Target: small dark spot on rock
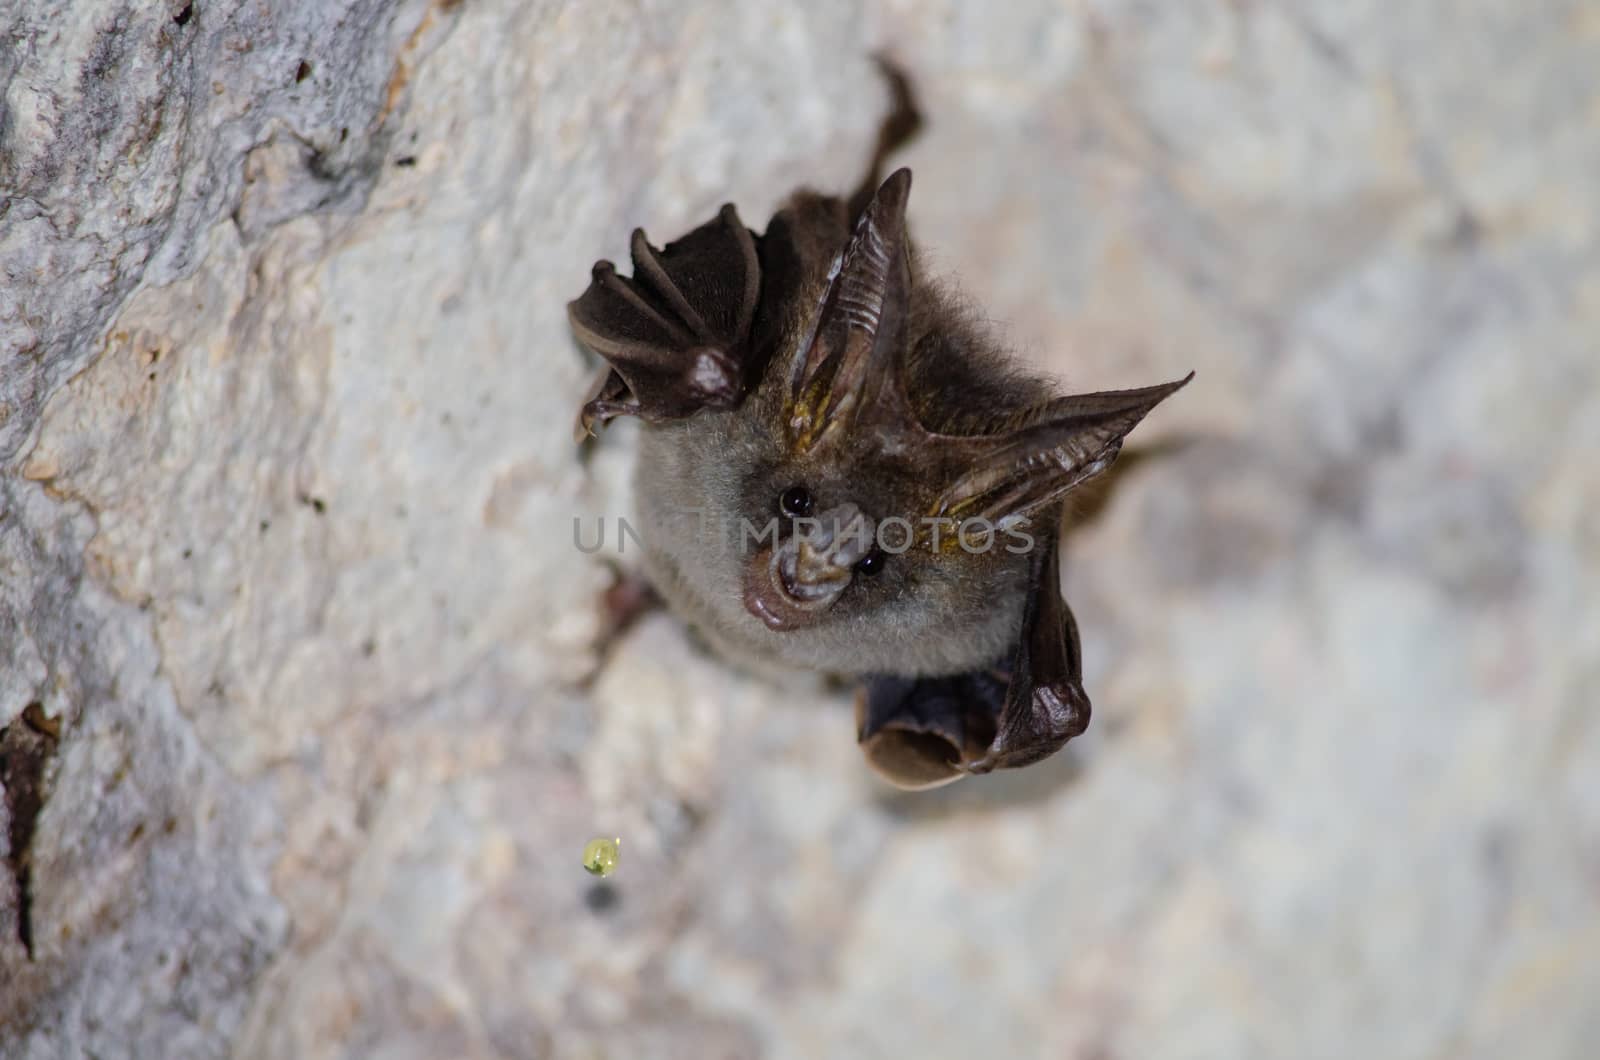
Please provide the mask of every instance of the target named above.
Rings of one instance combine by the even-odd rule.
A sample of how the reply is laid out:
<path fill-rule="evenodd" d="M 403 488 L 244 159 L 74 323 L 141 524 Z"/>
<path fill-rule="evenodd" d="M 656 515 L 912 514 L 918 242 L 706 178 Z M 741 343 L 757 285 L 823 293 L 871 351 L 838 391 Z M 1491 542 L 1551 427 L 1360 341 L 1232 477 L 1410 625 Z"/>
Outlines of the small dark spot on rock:
<path fill-rule="evenodd" d="M 38 701 L 32 701 L 26 706 L 21 715 L 22 719 L 27 726 L 35 732 L 52 740 L 60 739 L 60 718 L 51 718 L 45 713 L 42 703 Z"/>
<path fill-rule="evenodd" d="M 156 373 L 152 371 L 148 375 L 148 381 L 155 381 L 156 377 Z"/>
<path fill-rule="evenodd" d="M 325 502 L 319 498 L 313 498 L 311 504 L 315 512 L 320 515 L 325 513 L 326 509 Z"/>
<path fill-rule="evenodd" d="M 592 884 L 585 893 L 584 900 L 586 906 L 590 911 L 600 915 L 611 913 L 619 907 L 621 900 L 620 892 L 612 883 L 602 881 Z"/>
<path fill-rule="evenodd" d="M 182 558 L 187 559 L 185 560 L 192 558 L 193 551 L 192 548 L 185 548 L 182 553 Z"/>
<path fill-rule="evenodd" d="M 193 15 L 193 3 L 186 3 L 177 13 L 172 20 L 180 27 L 185 26 L 189 23 Z"/>
<path fill-rule="evenodd" d="M 375 639 L 369 637 L 361 644 L 361 651 L 363 656 L 369 658 L 374 657 L 376 650 L 376 644 Z"/>
<path fill-rule="evenodd" d="M 407 168 L 415 166 L 417 160 L 413 155 L 405 155 L 396 158 L 394 164 L 398 167 Z"/>
<path fill-rule="evenodd" d="M 0 727 L 0 787 L 9 819 L 5 860 L 15 882 L 16 933 L 29 960 L 34 955 L 32 869 L 32 843 L 38 818 L 48 796 L 48 768 L 56 753 L 59 734 L 59 721 L 45 716 L 42 703 L 35 701 L 25 706 L 21 719 L 24 724 Z"/>
<path fill-rule="evenodd" d="M 162 829 L 164 834 L 170 835 L 176 831 L 178 824 L 176 817 L 167 817 L 163 823 Z"/>
<path fill-rule="evenodd" d="M 339 142 L 342 143 L 346 141 L 348 137 L 349 131 L 347 127 L 341 127 L 339 134 Z"/>
<path fill-rule="evenodd" d="M 145 825 L 141 822 L 134 827 L 130 833 L 127 841 L 130 846 L 134 844 L 143 837 L 145 830 Z"/>
<path fill-rule="evenodd" d="M 295 83 L 302 83 L 311 76 L 312 70 L 311 64 L 307 61 L 303 60 L 298 64 L 295 75 Z"/>
<path fill-rule="evenodd" d="M 266 520 L 261 520 L 258 527 L 259 533 L 264 534 L 270 529 L 270 523 Z"/>
<path fill-rule="evenodd" d="M 336 182 L 343 176 L 344 171 L 336 161 L 330 158 L 329 153 L 321 149 L 313 149 L 306 158 L 306 170 L 319 180 L 326 182 Z"/>

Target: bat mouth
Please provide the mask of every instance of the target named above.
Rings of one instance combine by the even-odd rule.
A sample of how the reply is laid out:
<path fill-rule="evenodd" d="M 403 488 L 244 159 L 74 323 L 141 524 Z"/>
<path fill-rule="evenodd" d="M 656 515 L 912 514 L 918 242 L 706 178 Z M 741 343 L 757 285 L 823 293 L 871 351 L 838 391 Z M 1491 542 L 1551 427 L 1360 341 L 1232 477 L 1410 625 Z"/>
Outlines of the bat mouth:
<path fill-rule="evenodd" d="M 852 573 L 847 568 L 828 580 L 805 581 L 796 577 L 792 564 L 785 564 L 785 550 L 781 548 L 762 552 L 748 567 L 743 601 L 747 611 L 774 632 L 786 632 L 807 627 L 817 622 L 848 585 Z"/>

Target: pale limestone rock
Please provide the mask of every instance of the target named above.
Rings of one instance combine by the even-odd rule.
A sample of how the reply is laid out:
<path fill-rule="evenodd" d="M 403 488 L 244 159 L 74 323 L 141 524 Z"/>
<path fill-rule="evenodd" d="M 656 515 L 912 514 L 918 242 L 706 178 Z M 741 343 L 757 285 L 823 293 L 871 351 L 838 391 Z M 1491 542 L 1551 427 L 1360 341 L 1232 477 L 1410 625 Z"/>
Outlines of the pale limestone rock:
<path fill-rule="evenodd" d="M 31 848 L 31 957 L 21 943 L 17 883 L 0 870 L 0 1056 L 702 1056 L 1569 1057 L 1600 1034 L 1600 463 L 1600 20 L 1585 2 L 1362 3 L 676 4 L 353 0 L 256 3 L 33 0 L 0 23 L 0 724 L 17 725 L 30 702 L 62 726 Z M 886 45 L 912 69 L 930 120 L 911 150 L 916 235 L 1023 354 L 1085 389 L 1200 374 L 1134 436 L 1140 452 L 1069 536 L 1067 583 L 1083 632 L 1095 722 L 1081 742 L 1037 768 L 911 796 L 877 788 L 853 747 L 848 696 L 805 683 L 779 688 L 708 659 L 669 617 L 648 618 L 606 659 L 596 648 L 606 558 L 573 547 L 572 520 L 626 515 L 633 432 L 623 425 L 580 463 L 569 430 L 590 371 L 563 324 L 594 257 L 622 258 L 634 224 L 665 241 L 732 200 L 755 226 L 796 183 L 841 188 L 857 174 L 883 100 L 867 54 Z M 598 892 L 578 860 L 594 834 L 623 836 L 622 867 Z"/>

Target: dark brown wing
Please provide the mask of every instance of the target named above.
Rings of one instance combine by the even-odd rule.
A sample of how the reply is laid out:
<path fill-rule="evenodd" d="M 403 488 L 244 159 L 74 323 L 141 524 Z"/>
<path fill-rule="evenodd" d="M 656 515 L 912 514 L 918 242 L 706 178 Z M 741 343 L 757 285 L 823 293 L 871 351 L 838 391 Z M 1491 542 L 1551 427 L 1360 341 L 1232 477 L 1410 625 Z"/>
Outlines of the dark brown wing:
<path fill-rule="evenodd" d="M 755 328 L 756 349 L 766 351 L 777 345 L 787 327 L 791 327 L 797 292 L 818 282 L 850 237 L 850 219 L 843 199 L 805 190 L 796 191 L 770 221 L 758 244 L 763 283 L 762 297 Z"/>
<path fill-rule="evenodd" d="M 581 413 L 584 432 L 619 415 L 635 415 L 654 421 L 684 418 L 704 409 L 729 409 L 738 405 L 759 372 L 752 363 L 752 328 L 761 290 L 761 272 L 754 238 L 729 204 L 714 219 L 659 250 L 650 245 L 642 230 L 636 230 L 630 243 L 635 275 L 623 278 L 609 261 L 597 262 L 589 289 L 568 307 L 570 324 L 581 343 L 607 360 L 609 367 Z"/>
<path fill-rule="evenodd" d="M 857 739 L 871 767 L 897 787 L 914 790 L 938 786 L 966 775 L 960 763 L 981 758 L 992 743 L 1009 685 L 1008 673 L 999 668 L 934 678 L 873 677 L 857 694 Z"/>
<path fill-rule="evenodd" d="M 639 230 L 632 238 L 633 278 L 619 276 L 610 261 L 596 264 L 590 288 L 569 306 L 569 320 L 580 342 L 607 360 L 610 368 L 597 379 L 579 420 L 580 438 L 616 416 L 633 415 L 656 421 L 683 418 L 701 410 L 736 408 L 761 377 L 765 357 L 789 321 L 792 294 L 801 283 L 825 267 L 847 240 L 854 219 L 866 206 L 887 157 L 915 133 L 922 122 L 905 72 L 883 55 L 878 59 L 892 98 L 865 180 L 849 200 L 800 191 L 774 219 L 759 245 L 729 205 L 713 220 L 657 252 Z"/>
<path fill-rule="evenodd" d="M 1081 682 L 1081 654 L 1075 621 L 1060 592 L 1058 547 L 1053 535 L 1034 553 L 1031 588 L 1019 644 L 1004 666 L 945 677 L 913 679 L 885 677 L 872 679 L 857 697 L 858 740 L 871 766 L 892 783 L 911 790 L 936 786 L 966 775 L 1030 765 L 1049 756 L 1087 728 L 1092 708 Z"/>
<path fill-rule="evenodd" d="M 1049 757 L 1089 726 L 1091 705 L 1082 685 L 1082 657 L 1076 623 L 1059 586 L 1059 548 L 1053 533 L 1035 552 L 1022 635 L 1012 662 L 1011 679 L 998 721 L 998 732 L 983 757 L 963 762 L 964 772 L 983 773 L 999 768 L 1019 768 Z"/>

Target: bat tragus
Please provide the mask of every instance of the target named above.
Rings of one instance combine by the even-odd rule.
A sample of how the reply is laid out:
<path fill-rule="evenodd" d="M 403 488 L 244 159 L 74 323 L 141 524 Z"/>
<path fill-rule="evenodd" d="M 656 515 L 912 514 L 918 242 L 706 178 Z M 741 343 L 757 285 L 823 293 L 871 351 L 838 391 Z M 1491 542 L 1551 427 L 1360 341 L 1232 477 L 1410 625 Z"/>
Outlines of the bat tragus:
<path fill-rule="evenodd" d="M 609 363 L 580 416 L 582 434 L 623 414 L 643 420 L 636 483 L 646 575 L 658 593 L 720 652 L 749 666 L 805 669 L 862 681 L 856 700 L 858 740 L 871 766 L 902 788 L 932 787 L 960 777 L 1036 763 L 1084 731 L 1089 721 L 1077 630 L 1059 583 L 1058 540 L 1065 494 L 1112 465 L 1126 436 L 1156 405 L 1193 378 L 1144 388 L 1068 396 L 1017 368 L 957 303 L 923 274 L 905 227 L 911 172 L 902 168 L 878 184 L 882 162 L 919 124 L 905 79 L 888 70 L 896 102 L 863 185 L 848 199 L 800 190 L 757 236 L 726 205 L 715 218 L 659 250 L 634 231 L 631 280 L 603 260 L 568 314 L 578 340 Z"/>

